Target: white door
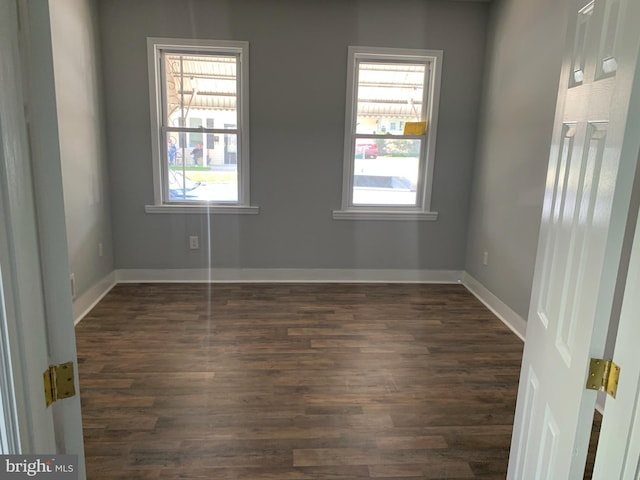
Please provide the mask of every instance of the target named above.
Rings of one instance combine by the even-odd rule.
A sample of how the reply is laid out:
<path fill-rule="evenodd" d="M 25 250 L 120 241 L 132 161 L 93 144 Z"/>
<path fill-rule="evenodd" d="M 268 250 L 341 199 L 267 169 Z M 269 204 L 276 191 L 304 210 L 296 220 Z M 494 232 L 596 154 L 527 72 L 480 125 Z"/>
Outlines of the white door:
<path fill-rule="evenodd" d="M 529 314 L 508 472 L 508 479 L 582 479 L 597 393 L 585 390 L 589 358 L 602 356 L 611 312 L 637 157 L 637 144 L 640 131 L 627 131 L 627 120 L 640 43 L 637 21 L 640 17 L 640 2 L 636 0 L 572 0 L 568 23 L 566 46 L 558 96 L 530 309 Z"/>
<path fill-rule="evenodd" d="M 51 62 L 50 39 L 46 40 L 47 31 L 42 28 L 48 15 L 48 3 L 39 1 L 0 1 L 0 261 L 2 293 L 0 328 L 3 334 L 1 350 L 11 349 L 0 365 L 10 371 L 11 378 L 3 371 L 3 379 L 15 394 L 15 403 L 4 388 L 2 406 L 14 405 L 9 427 L 3 429 L 5 438 L 12 435 L 14 442 L 6 442 L 11 452 L 36 454 L 65 453 L 79 455 L 79 478 L 85 478 L 79 396 L 63 400 L 47 408 L 44 402 L 43 373 L 51 363 L 74 362 L 77 366 L 69 281 L 61 181 L 51 170 L 43 171 L 42 162 L 46 162 L 52 167 L 57 141 L 47 140 L 48 156 L 41 155 L 44 138 L 57 130 L 38 108 L 51 110 L 42 96 L 35 103 L 33 89 L 41 96 L 55 87 L 38 84 L 50 78 L 46 64 L 47 52 Z M 39 118 L 32 121 L 28 137 L 24 106 Z M 39 73 L 38 78 L 32 79 L 36 62 Z M 46 120 L 47 129 L 41 124 Z"/>

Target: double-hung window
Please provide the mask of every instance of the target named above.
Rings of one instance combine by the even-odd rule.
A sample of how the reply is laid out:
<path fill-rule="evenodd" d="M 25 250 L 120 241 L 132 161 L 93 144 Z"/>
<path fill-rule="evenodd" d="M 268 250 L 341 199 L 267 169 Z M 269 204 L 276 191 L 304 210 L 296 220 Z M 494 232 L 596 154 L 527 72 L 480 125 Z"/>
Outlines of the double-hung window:
<path fill-rule="evenodd" d="M 361 47 L 349 47 L 345 132 L 343 190 L 342 209 L 333 213 L 335 219 L 402 219 L 435 220 L 438 214 L 430 211 L 431 190 L 435 148 L 442 51 Z"/>
<path fill-rule="evenodd" d="M 186 212 L 211 211 L 225 213 L 257 213 L 257 207 L 250 207 L 249 192 L 248 43 L 233 41 L 210 41 L 148 38 L 148 45 L 154 184 L 154 204 L 146 207 L 147 212 Z"/>

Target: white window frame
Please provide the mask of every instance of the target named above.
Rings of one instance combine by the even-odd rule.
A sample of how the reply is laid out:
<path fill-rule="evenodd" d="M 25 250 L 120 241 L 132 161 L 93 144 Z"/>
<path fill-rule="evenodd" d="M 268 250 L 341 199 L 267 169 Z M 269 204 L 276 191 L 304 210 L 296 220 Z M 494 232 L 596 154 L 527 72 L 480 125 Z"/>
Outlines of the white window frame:
<path fill-rule="evenodd" d="M 147 42 L 151 127 L 154 195 L 154 204 L 145 206 L 146 213 L 211 213 L 256 214 L 260 211 L 257 206 L 251 206 L 250 202 L 249 147 L 249 44 L 245 41 L 227 41 L 161 38 L 149 37 Z M 184 202 L 168 201 L 168 186 L 166 181 L 168 169 L 166 142 L 166 128 L 163 124 L 164 112 L 164 87 L 163 68 L 161 60 L 163 52 L 194 54 L 209 54 L 236 55 L 238 59 L 237 76 L 237 106 L 238 118 L 237 131 L 230 131 L 237 134 L 238 162 L 238 202 L 214 202 L 208 201 L 192 202 Z M 193 129 L 195 133 L 212 134 L 231 133 L 227 130 L 204 127 Z"/>
<path fill-rule="evenodd" d="M 439 102 L 443 52 L 439 50 L 407 49 L 349 46 L 348 51 L 344 152 L 343 189 L 341 210 L 333 210 L 333 218 L 341 220 L 437 220 L 438 213 L 430 210 L 436 145 Z M 424 135 L 356 135 L 358 70 L 358 64 L 362 61 L 383 61 L 424 63 L 428 66 L 425 78 L 424 92 L 425 118 L 420 120 L 427 122 L 427 129 Z M 353 205 L 353 193 L 354 151 L 356 138 L 374 138 L 421 139 L 416 205 Z"/>

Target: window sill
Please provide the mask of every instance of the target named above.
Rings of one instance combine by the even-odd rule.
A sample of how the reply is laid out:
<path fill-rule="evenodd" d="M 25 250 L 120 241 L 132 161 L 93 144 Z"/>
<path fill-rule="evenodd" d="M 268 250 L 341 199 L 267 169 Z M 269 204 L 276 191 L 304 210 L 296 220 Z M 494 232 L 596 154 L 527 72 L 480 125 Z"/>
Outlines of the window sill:
<path fill-rule="evenodd" d="M 438 217 L 438 212 L 399 211 L 379 210 L 333 210 L 333 220 L 376 220 L 409 221 L 435 221 Z"/>
<path fill-rule="evenodd" d="M 145 212 L 153 214 L 232 214 L 244 215 L 245 214 L 259 214 L 259 206 L 250 206 L 230 205 L 226 206 L 220 205 L 181 205 L 145 205 Z"/>

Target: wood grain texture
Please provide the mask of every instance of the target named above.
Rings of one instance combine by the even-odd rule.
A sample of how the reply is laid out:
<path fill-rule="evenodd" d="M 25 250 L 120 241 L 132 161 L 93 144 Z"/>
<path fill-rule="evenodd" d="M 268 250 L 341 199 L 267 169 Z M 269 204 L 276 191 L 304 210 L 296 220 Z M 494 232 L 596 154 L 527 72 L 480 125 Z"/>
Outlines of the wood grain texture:
<path fill-rule="evenodd" d="M 88 474 L 89 479 L 268 479 L 281 480 L 328 479 L 504 479 L 506 471 L 523 343 L 461 285 L 373 284 L 130 284 L 116 286 L 76 328 Z"/>

